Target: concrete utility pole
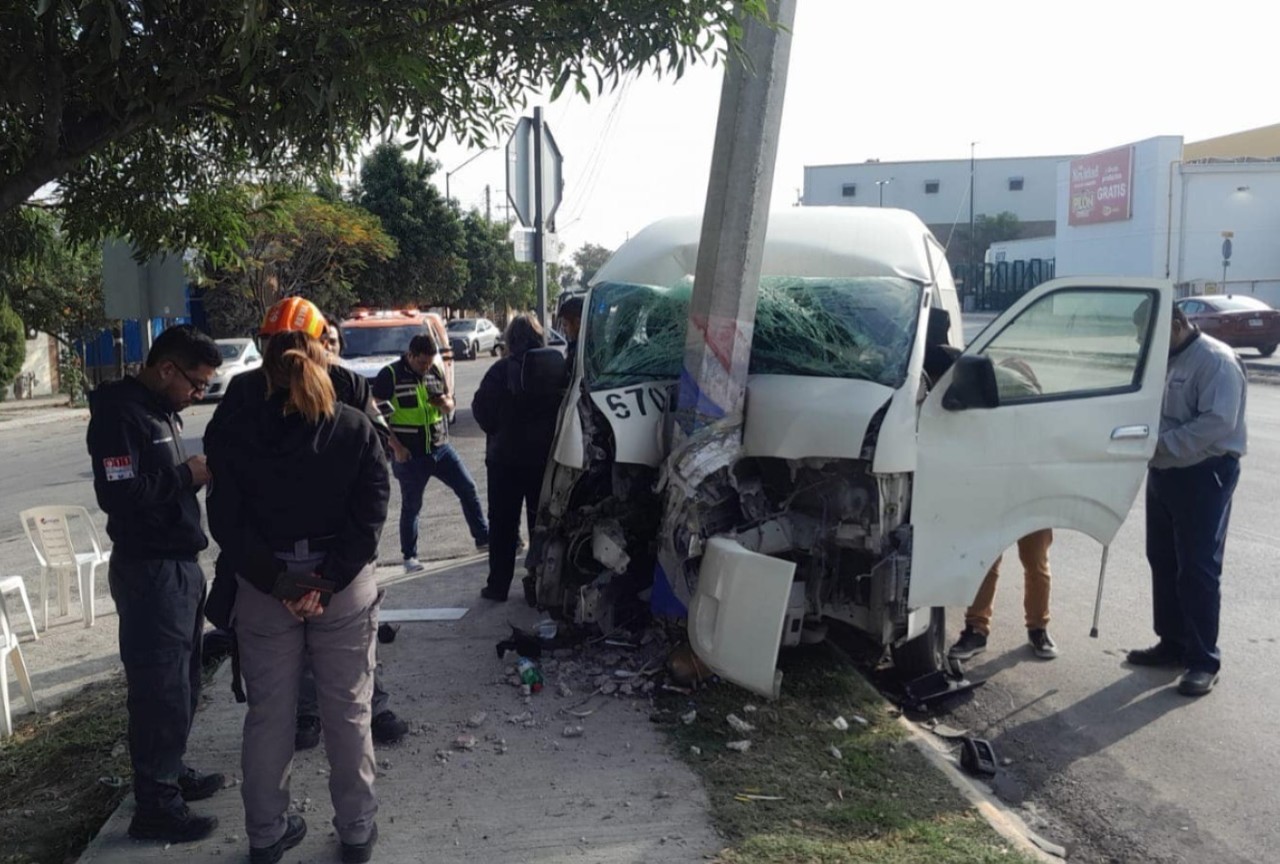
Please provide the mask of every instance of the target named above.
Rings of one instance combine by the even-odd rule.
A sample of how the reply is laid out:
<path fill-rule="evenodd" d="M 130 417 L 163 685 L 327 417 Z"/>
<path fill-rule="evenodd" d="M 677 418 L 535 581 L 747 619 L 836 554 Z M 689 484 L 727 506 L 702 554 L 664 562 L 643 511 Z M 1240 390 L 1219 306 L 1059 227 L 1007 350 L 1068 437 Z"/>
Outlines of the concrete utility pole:
<path fill-rule="evenodd" d="M 796 0 L 770 0 L 768 5 L 773 27 L 749 19 L 743 38 L 744 62 L 730 60 L 724 78 L 699 249 L 676 416 L 676 444 L 718 421 L 728 419 L 731 433 L 739 435 L 758 295 L 763 246 L 767 226 L 795 10 Z"/>

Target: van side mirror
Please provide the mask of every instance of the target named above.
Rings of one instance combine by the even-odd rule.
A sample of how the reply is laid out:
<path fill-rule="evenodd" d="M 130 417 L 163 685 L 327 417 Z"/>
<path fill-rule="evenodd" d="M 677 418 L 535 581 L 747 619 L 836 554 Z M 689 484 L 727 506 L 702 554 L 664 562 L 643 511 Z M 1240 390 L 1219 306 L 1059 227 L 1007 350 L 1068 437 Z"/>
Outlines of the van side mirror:
<path fill-rule="evenodd" d="M 989 356 L 965 354 L 958 358 L 952 368 L 953 377 L 950 385 L 943 395 L 942 405 L 945 410 L 958 411 L 978 408 L 985 409 L 996 408 L 999 403 L 999 396 L 993 364 Z"/>

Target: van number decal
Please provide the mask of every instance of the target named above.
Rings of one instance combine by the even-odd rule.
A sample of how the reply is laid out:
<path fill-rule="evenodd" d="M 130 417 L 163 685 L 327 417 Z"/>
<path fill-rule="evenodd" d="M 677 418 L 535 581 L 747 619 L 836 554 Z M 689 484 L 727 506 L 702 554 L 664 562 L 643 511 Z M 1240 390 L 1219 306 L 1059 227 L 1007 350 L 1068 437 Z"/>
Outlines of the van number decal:
<path fill-rule="evenodd" d="M 666 388 L 650 385 L 629 388 L 617 393 L 610 393 L 605 398 L 606 405 L 616 418 L 622 420 L 630 418 L 634 412 L 638 412 L 639 416 L 648 416 L 650 411 L 661 415 L 668 410 L 670 400 Z"/>

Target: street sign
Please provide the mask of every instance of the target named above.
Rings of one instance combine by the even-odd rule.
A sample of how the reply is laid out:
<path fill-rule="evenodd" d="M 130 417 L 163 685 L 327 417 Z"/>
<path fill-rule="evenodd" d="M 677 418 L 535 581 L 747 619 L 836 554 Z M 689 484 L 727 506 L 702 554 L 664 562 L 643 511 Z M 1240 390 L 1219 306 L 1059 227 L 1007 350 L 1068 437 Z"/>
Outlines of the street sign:
<path fill-rule="evenodd" d="M 507 145 L 507 171 L 506 180 L 509 199 L 521 224 L 527 228 L 535 227 L 537 203 L 537 182 L 535 162 L 540 162 L 541 171 L 542 213 L 544 225 L 550 228 L 554 227 L 554 216 L 562 199 L 563 183 L 561 154 L 549 129 L 544 122 L 539 136 L 535 118 L 521 117 Z M 536 141 L 541 138 L 541 154 L 535 154 Z"/>
<path fill-rule="evenodd" d="M 1229 237 L 1224 239 L 1222 245 L 1222 257 L 1224 262 L 1230 260 L 1233 250 L 1232 241 Z"/>
<path fill-rule="evenodd" d="M 530 229 L 515 229 L 512 236 L 514 256 L 516 261 L 524 263 L 532 263 L 536 261 L 534 253 L 535 249 L 535 232 Z M 556 234 L 543 233 L 543 262 L 548 263 L 557 263 L 559 259 L 560 244 Z"/>
<path fill-rule="evenodd" d="M 140 266 L 133 257 L 134 249 L 128 242 L 116 239 L 107 239 L 103 251 L 103 278 L 104 312 L 107 318 L 130 319 L 141 319 L 183 317 L 187 315 L 186 277 L 182 255 L 161 252 Z"/>

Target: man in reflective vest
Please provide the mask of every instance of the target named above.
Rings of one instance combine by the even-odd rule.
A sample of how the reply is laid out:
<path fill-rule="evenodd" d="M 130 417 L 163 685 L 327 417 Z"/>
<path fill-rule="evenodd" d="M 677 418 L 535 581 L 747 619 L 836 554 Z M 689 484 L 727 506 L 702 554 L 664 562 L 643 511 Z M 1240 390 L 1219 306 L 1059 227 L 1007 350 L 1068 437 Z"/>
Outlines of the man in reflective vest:
<path fill-rule="evenodd" d="M 431 335 L 421 334 L 412 338 L 406 355 L 382 370 L 373 384 L 373 395 L 389 414 L 388 423 L 391 428 L 392 468 L 401 490 L 400 541 L 406 572 L 417 572 L 423 567 L 418 558 L 418 519 L 426 486 L 432 477 L 439 477 L 459 498 L 469 529 L 478 551 L 486 551 L 488 546 L 488 526 L 475 483 L 461 458 L 449 443 L 447 415 L 452 411 L 454 402 L 441 368 L 436 362 L 438 350 Z"/>

